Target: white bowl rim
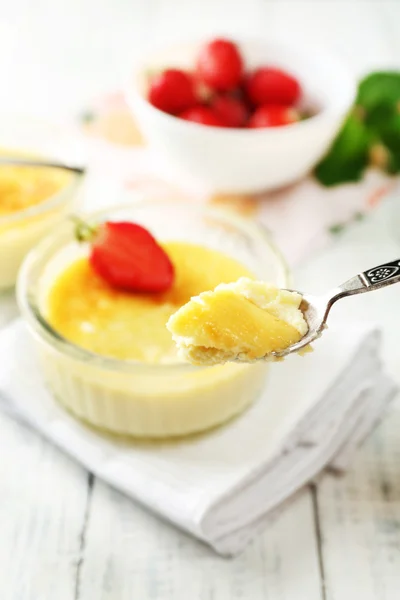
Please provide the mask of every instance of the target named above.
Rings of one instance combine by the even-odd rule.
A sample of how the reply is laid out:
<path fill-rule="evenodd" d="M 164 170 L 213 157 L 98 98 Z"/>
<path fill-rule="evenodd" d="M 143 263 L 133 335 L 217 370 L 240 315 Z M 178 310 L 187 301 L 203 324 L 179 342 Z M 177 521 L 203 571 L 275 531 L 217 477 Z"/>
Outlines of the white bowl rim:
<path fill-rule="evenodd" d="M 134 63 L 125 77 L 124 94 L 128 101 L 143 105 L 157 118 L 163 119 L 177 127 L 206 132 L 211 135 L 252 136 L 280 135 L 283 131 L 298 130 L 306 128 L 332 116 L 342 116 L 350 109 L 356 97 L 357 85 L 356 79 L 353 73 L 340 58 L 325 48 L 302 44 L 301 46 L 287 41 L 283 38 L 273 38 L 263 39 L 254 37 L 250 38 L 232 35 L 228 38 L 240 45 L 250 45 L 283 47 L 294 52 L 301 52 L 307 55 L 316 55 L 334 64 L 341 70 L 348 87 L 346 98 L 341 102 L 336 101 L 329 102 L 315 114 L 301 121 L 283 126 L 277 126 L 265 128 L 235 128 L 207 126 L 193 122 L 186 121 L 168 113 L 162 111 L 152 105 L 132 82 L 137 80 L 146 67 L 147 57 L 164 50 L 187 46 L 195 47 L 205 43 L 206 38 L 200 38 L 188 40 L 182 39 L 172 43 L 166 43 L 152 46 L 151 53 L 143 54 Z M 212 36 L 216 37 L 223 37 L 227 40 L 227 36 Z"/>

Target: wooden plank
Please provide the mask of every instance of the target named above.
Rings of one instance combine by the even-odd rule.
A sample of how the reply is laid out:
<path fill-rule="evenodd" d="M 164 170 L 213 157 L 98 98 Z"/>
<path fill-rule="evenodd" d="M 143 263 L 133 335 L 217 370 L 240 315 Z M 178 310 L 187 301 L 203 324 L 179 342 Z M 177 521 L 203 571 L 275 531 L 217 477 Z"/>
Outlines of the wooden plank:
<path fill-rule="evenodd" d="M 256 539 L 241 556 L 234 559 L 225 559 L 218 556 L 209 548 L 163 522 L 108 486 L 96 480 L 93 492 L 92 505 L 86 535 L 86 543 L 81 575 L 80 600 L 130 600 L 134 599 L 169 600 L 230 600 L 238 599 L 265 600 L 297 600 L 302 597 L 311 600 L 321 600 L 321 583 L 315 533 L 312 499 L 308 490 L 304 490 L 267 529 L 264 534 Z"/>
<path fill-rule="evenodd" d="M 78 466 L 35 433 L 22 426 L 0 412 L 0 600 L 75 600 L 77 575 L 79 569 L 83 530 L 88 493 L 88 474 Z"/>
<path fill-rule="evenodd" d="M 359 452 L 349 473 L 341 478 L 326 477 L 318 487 L 317 502 L 322 542 L 322 552 L 328 600 L 398 600 L 400 592 L 400 438 L 400 409 L 394 409 L 371 438 Z"/>

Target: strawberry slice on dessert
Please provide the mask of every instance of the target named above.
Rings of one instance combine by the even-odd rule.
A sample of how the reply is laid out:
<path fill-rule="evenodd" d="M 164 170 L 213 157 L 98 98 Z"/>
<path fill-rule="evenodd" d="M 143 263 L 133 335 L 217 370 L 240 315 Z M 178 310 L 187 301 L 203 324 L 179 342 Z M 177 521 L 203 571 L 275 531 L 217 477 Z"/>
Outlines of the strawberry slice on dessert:
<path fill-rule="evenodd" d="M 174 269 L 173 264 L 164 250 L 149 231 L 140 225 L 129 222 L 106 222 L 96 227 L 93 227 L 78 219 L 74 219 L 77 223 L 76 234 L 78 241 L 90 243 L 89 261 L 94 271 L 111 286 L 121 290 L 136 292 L 164 292 L 172 286 L 174 279 Z"/>

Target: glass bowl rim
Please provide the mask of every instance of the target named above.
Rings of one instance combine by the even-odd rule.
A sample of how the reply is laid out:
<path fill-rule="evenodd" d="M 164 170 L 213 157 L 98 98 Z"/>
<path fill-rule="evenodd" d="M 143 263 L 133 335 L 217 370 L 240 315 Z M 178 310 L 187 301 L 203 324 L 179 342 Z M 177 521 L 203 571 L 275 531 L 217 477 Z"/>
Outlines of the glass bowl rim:
<path fill-rule="evenodd" d="M 37 261 L 43 258 L 60 230 L 69 222 L 65 220 L 59 226 L 48 235 L 33 249 L 29 252 L 22 265 L 18 276 L 16 288 L 17 302 L 23 318 L 35 336 L 49 345 L 56 351 L 80 362 L 93 365 L 108 371 L 133 374 L 137 371 L 142 375 L 147 374 L 179 374 L 199 371 L 210 367 L 195 366 L 185 362 L 169 363 L 158 363 L 154 364 L 131 360 L 125 360 L 104 356 L 87 350 L 65 338 L 54 329 L 43 315 L 36 303 L 36 298 L 31 295 L 28 284 L 31 270 L 36 266 Z M 282 254 L 273 241 L 270 233 L 263 225 L 255 221 L 235 214 L 230 211 L 199 204 L 186 202 L 184 200 L 142 199 L 117 204 L 88 213 L 81 212 L 80 216 L 90 223 L 95 223 L 119 211 L 159 205 L 164 207 L 171 204 L 182 207 L 186 210 L 199 210 L 209 216 L 221 219 L 226 223 L 246 231 L 267 247 L 275 261 L 279 265 L 284 285 L 289 286 L 291 281 L 290 272 L 288 265 Z"/>
<path fill-rule="evenodd" d="M 0 216 L 0 227 L 11 225 L 21 221 L 47 212 L 63 204 L 75 191 L 86 176 L 86 172 L 80 173 L 70 173 L 71 181 L 55 193 L 37 204 L 4 216 Z M 80 140 L 80 144 L 83 148 L 83 143 L 78 134 L 68 128 L 62 123 L 45 118 L 18 112 L 11 112 L 0 117 L 0 125 L 6 118 L 8 122 L 17 123 L 19 127 L 39 127 L 47 131 L 50 127 L 52 135 L 59 136 L 65 133 L 76 140 Z M 15 145 L 11 144 L 11 151 L 24 150 L 24 143 Z M 45 153 L 46 158 L 55 158 L 51 153 Z M 35 154 L 35 150 L 30 150 L 28 154 Z M 37 151 L 38 156 L 44 155 L 43 152 Z M 8 144 L 5 144 L 6 151 Z"/>
<path fill-rule="evenodd" d="M 65 186 L 44 200 L 36 204 L 10 214 L 5 216 L 0 216 L 0 227 L 5 226 L 22 221 L 45 213 L 63 204 L 75 191 L 84 177 L 85 177 L 85 173 L 71 173 L 71 181 Z"/>

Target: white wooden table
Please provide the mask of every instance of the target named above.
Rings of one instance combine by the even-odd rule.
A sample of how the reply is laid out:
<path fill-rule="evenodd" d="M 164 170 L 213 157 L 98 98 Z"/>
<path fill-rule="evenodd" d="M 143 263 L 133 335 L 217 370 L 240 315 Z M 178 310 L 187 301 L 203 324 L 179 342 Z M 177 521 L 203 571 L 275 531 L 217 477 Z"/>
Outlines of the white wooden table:
<path fill-rule="evenodd" d="M 237 559 L 229 561 L 216 557 L 210 550 L 159 520 L 97 480 L 34 433 L 0 413 L 0 600 L 304 600 L 398 600 L 400 596 L 400 411 L 395 405 L 390 414 L 361 450 L 345 478 L 324 477 L 318 486 L 303 490 L 268 529 Z M 262 0 L 231 1 L 137 0 L 39 0 L 0 1 L 0 74 L 3 80 L 0 107 L 47 113 L 56 103 L 60 112 L 78 110 L 88 99 L 119 81 L 116 66 L 146 40 L 184 29 L 188 37 L 196 32 L 237 31 L 263 35 L 281 32 L 331 46 L 346 56 L 359 71 L 400 62 L 400 2 L 321 0 L 283 2 Z M 312 265 L 305 265 L 298 277 L 298 286 L 315 291 L 400 254 L 400 245 L 392 239 L 383 215 L 350 231 Z M 389 371 L 400 381 L 400 353 L 396 345 L 400 336 L 399 291 L 396 287 L 357 300 L 358 317 L 380 321 L 385 331 L 384 359 Z M 351 318 L 354 304 L 337 308 L 336 318 Z"/>

